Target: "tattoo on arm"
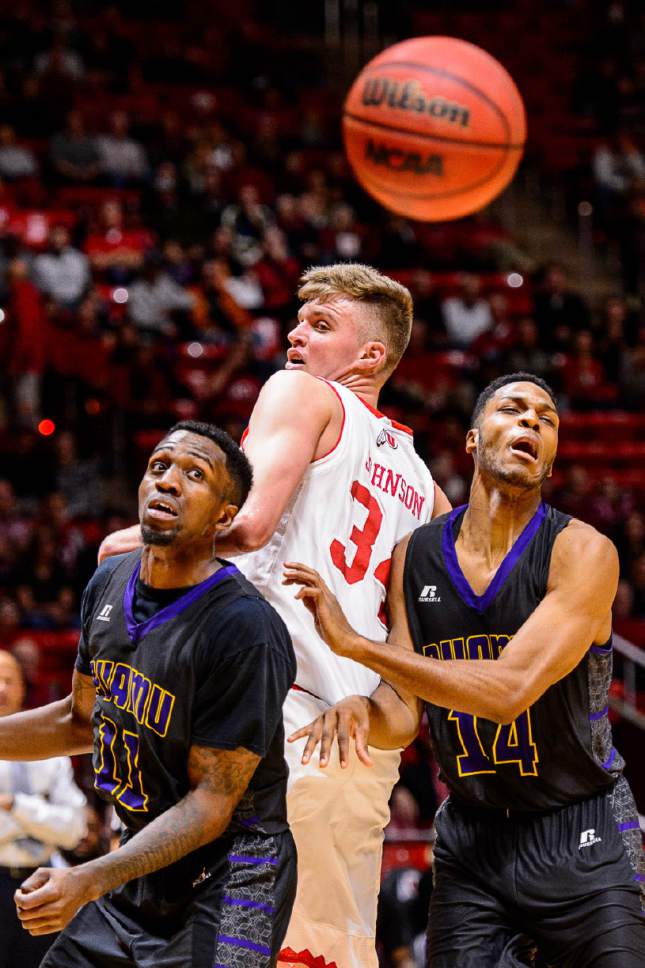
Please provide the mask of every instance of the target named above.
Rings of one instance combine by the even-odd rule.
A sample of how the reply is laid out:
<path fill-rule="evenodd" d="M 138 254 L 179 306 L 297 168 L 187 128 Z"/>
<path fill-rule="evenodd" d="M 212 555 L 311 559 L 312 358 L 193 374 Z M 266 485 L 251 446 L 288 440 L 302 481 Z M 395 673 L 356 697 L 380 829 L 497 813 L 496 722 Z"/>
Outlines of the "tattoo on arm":
<path fill-rule="evenodd" d="M 244 793 L 259 761 L 259 756 L 241 747 L 233 751 L 194 746 L 190 749 L 188 768 L 189 777 L 193 788 L 202 788 L 216 795 L 224 795 L 234 798 L 235 805 Z"/>
<path fill-rule="evenodd" d="M 234 809 L 246 789 L 260 758 L 242 747 L 232 751 L 193 746 L 190 751 L 188 769 L 192 789 L 182 800 L 152 821 L 126 844 L 110 854 L 89 863 L 95 875 L 97 897 L 132 879 L 168 866 L 222 834 L 228 825 Z"/>

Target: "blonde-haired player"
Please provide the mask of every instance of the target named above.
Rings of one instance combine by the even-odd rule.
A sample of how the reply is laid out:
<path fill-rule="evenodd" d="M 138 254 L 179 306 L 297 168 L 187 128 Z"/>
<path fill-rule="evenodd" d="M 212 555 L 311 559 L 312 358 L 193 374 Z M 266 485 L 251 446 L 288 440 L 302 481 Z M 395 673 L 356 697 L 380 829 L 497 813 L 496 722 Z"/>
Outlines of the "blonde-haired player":
<path fill-rule="evenodd" d="M 318 570 L 335 593 L 351 623 L 368 637 L 386 640 L 384 602 L 393 547 L 403 536 L 450 506 L 414 449 L 410 430 L 388 419 L 376 409 L 380 391 L 407 347 L 412 323 L 412 299 L 407 289 L 367 265 L 341 264 L 310 269 L 303 275 L 298 295 L 302 302 L 296 327 L 290 332 L 286 368 L 266 381 L 254 409 L 243 445 L 255 472 L 253 489 L 228 536 L 217 547 L 221 554 L 239 554 L 236 564 L 283 616 L 292 637 L 298 664 L 297 679 L 283 710 L 287 735 L 350 694 L 370 695 L 380 678 L 362 665 L 333 655 L 318 636 L 311 617 L 281 580 L 284 561 L 307 560 Z M 374 937 L 383 834 L 391 789 L 398 775 L 399 751 L 372 750 L 373 770 L 364 770 L 352 752 L 344 768 L 334 760 L 320 771 L 318 762 L 302 762 L 303 740 L 285 748 L 290 770 L 288 816 L 298 849 L 298 892 L 283 954 L 284 964 L 335 965 L 339 968 L 376 968 Z M 116 553 L 132 546 L 131 530 L 107 538 L 101 553 Z"/>

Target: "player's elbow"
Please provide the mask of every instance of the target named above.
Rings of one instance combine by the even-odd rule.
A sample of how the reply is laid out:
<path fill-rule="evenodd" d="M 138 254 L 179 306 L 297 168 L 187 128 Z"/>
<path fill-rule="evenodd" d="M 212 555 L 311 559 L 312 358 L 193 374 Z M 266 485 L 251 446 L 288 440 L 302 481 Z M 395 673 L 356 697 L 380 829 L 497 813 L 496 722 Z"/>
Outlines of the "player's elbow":
<path fill-rule="evenodd" d="M 235 536 L 236 544 L 241 553 L 249 553 L 262 549 L 269 539 L 270 535 L 266 535 L 262 532 L 244 528 L 243 532 L 237 532 Z"/>
<path fill-rule="evenodd" d="M 510 724 L 522 714 L 530 704 L 526 690 L 522 685 L 509 684 L 508 686 L 499 689 L 491 698 L 490 710 L 486 712 L 485 716 L 497 724 L 504 725 Z"/>
<path fill-rule="evenodd" d="M 276 523 L 248 518 L 246 520 L 236 521 L 234 528 L 235 543 L 242 553 L 253 552 L 262 548 L 267 544 L 274 532 Z"/>

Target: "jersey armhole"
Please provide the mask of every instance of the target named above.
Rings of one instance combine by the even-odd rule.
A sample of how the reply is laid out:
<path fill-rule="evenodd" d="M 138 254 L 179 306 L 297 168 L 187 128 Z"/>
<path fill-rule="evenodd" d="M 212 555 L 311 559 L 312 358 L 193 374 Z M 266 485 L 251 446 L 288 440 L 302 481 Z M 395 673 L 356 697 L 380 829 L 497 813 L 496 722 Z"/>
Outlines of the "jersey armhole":
<path fill-rule="evenodd" d="M 333 454 L 340 444 L 342 439 L 346 421 L 346 409 L 344 403 L 340 394 L 332 382 L 320 377 L 316 377 L 322 382 L 329 386 L 339 400 L 342 410 L 342 420 L 340 430 L 337 439 L 334 444 L 329 450 L 319 457 L 311 461 L 311 465 L 316 465 Z"/>

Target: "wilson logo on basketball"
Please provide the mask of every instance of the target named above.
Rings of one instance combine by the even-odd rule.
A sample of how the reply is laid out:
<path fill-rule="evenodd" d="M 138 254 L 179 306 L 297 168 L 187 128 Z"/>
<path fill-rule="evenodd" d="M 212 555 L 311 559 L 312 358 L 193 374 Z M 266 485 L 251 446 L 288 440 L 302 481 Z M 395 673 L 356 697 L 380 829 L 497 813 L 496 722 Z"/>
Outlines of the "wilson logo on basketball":
<path fill-rule="evenodd" d="M 390 108 L 430 115 L 431 117 L 464 127 L 468 127 L 470 123 L 470 112 L 467 107 L 450 101 L 440 96 L 427 97 L 416 80 L 402 83 L 384 77 L 366 79 L 362 93 L 362 103 L 367 106 L 378 106 L 385 104 Z"/>
<path fill-rule="evenodd" d="M 444 173 L 443 156 L 433 153 L 423 154 L 417 151 L 406 151 L 394 146 L 387 145 L 383 143 L 376 143 L 370 138 L 367 142 L 365 148 L 365 158 L 374 164 L 381 166 L 393 171 L 408 172 L 418 175 L 432 175 L 441 177 Z"/>

